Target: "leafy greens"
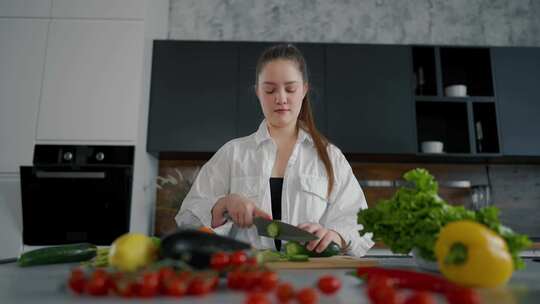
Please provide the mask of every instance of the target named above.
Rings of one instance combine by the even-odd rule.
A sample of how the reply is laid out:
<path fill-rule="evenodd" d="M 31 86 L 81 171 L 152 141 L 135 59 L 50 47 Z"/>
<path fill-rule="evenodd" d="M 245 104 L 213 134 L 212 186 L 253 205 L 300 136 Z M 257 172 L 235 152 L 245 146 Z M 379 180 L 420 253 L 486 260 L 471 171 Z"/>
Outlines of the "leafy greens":
<path fill-rule="evenodd" d="M 435 261 L 434 246 L 441 228 L 450 222 L 460 220 L 474 220 L 487 226 L 505 239 L 516 269 L 521 269 L 525 266 L 519 255 L 520 251 L 529 247 L 531 243 L 527 236 L 515 233 L 509 228 L 502 225 L 498 217 L 499 209 L 495 207 L 486 207 L 476 211 L 466 209 L 462 206 L 454 206 L 450 205 L 438 196 L 438 184 L 432 175 L 425 169 L 418 168 L 404 173 L 404 179 L 412 185 L 402 187 L 389 199 L 379 201 L 375 207 L 361 210 L 358 214 L 358 223 L 364 227 L 359 234 L 373 233 L 373 240 L 383 242 L 395 253 L 408 254 L 413 248 L 417 249 L 421 257 L 428 260 Z"/>

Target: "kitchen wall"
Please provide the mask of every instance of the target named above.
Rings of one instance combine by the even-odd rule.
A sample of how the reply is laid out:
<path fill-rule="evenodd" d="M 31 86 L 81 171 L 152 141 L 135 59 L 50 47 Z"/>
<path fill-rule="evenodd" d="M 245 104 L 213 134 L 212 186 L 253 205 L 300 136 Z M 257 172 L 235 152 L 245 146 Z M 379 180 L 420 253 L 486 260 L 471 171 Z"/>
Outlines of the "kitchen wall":
<path fill-rule="evenodd" d="M 419 0 L 406 1 L 386 0 L 297 0 L 251 1 L 171 0 L 169 31 L 169 39 L 190 40 L 296 41 L 311 42 L 333 42 L 356 43 L 460 45 L 540 46 L 540 1 L 532 0 Z"/>
<path fill-rule="evenodd" d="M 540 1 L 530 0 L 420 0 L 404 1 L 370 0 L 347 1 L 343 0 L 290 1 L 284 0 L 260 1 L 171 0 L 168 39 L 189 40 L 278 41 L 395 44 L 473 45 L 486 46 L 540 46 Z M 354 171 L 358 179 L 398 179 L 403 172 L 415 167 L 427 167 L 439 180 L 467 180 L 475 184 L 490 184 L 492 188 L 492 203 L 502 208 L 502 220 L 520 232 L 540 235 L 540 224 L 533 218 L 540 216 L 540 166 L 520 165 L 489 165 L 385 164 L 352 163 Z M 180 160 L 160 162 L 155 230 L 159 234 L 175 228 L 174 217 L 202 162 Z M 441 195 L 451 203 L 467 205 L 471 203 L 471 189 L 441 188 Z M 369 204 L 374 204 L 381 198 L 388 197 L 394 192 L 395 188 L 364 188 Z"/>

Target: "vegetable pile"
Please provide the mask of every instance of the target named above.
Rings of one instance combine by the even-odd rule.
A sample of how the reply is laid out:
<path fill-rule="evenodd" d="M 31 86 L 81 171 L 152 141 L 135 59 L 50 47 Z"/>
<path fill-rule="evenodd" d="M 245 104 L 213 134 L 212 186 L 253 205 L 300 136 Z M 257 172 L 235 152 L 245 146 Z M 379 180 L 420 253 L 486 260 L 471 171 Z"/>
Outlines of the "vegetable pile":
<path fill-rule="evenodd" d="M 518 234 L 501 224 L 498 216 L 499 210 L 495 207 L 486 207 L 476 211 L 468 210 L 461 206 L 454 206 L 450 205 L 438 196 L 438 184 L 433 177 L 427 170 L 418 168 L 404 174 L 404 179 L 412 184 L 410 186 L 402 187 L 389 199 L 381 200 L 375 207 L 361 210 L 358 214 L 358 223 L 364 227 L 359 234 L 373 233 L 373 241 L 383 241 L 395 253 L 408 254 L 414 247 L 418 250 L 421 257 L 427 260 L 435 261 L 434 247 L 440 230 L 448 223 L 460 220 L 471 220 L 482 224 L 494 231 L 506 241 L 515 269 L 522 269 L 525 265 L 519 256 L 519 252 L 529 247 L 531 243 L 526 235 Z"/>

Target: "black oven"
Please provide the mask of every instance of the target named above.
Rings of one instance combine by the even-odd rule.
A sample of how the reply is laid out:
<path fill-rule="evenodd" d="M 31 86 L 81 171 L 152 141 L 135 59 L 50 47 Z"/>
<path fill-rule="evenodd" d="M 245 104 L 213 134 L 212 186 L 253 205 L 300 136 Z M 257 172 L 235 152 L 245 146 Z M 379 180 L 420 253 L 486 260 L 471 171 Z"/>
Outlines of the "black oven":
<path fill-rule="evenodd" d="M 129 232 L 134 150 L 133 146 L 90 146 L 56 145 L 35 145 L 33 166 L 24 166 L 20 167 L 23 225 L 23 242 L 27 245 L 49 245 L 82 242 L 88 242 L 98 245 L 109 245 L 120 235 Z"/>

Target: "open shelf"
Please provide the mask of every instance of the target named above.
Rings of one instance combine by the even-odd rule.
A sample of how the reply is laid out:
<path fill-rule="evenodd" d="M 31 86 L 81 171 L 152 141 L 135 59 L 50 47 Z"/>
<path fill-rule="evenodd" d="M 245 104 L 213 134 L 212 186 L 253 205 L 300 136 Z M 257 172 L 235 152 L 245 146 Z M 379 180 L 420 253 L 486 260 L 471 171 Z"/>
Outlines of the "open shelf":
<path fill-rule="evenodd" d="M 415 94 L 421 96 L 437 95 L 436 66 L 435 51 L 434 47 L 413 47 L 412 51 L 413 61 L 413 68 L 415 83 Z"/>
<path fill-rule="evenodd" d="M 462 84 L 467 86 L 467 95 L 472 96 L 494 96 L 491 65 L 490 52 L 489 48 L 472 48 L 450 47 L 440 47 L 440 60 L 442 76 L 442 90 L 448 86 Z"/>
<path fill-rule="evenodd" d="M 476 153 L 500 153 L 498 134 L 497 121 L 496 116 L 495 103 L 483 102 L 473 102 L 472 106 L 473 110 L 474 129 L 474 133 L 476 144 Z"/>
<path fill-rule="evenodd" d="M 425 141 L 441 141 L 444 145 L 443 149 L 445 153 L 471 153 L 471 149 L 469 139 L 469 132 L 467 102 L 429 102 L 417 101 L 416 106 L 417 138 L 418 138 L 418 150 L 421 154 L 421 143 Z"/>

